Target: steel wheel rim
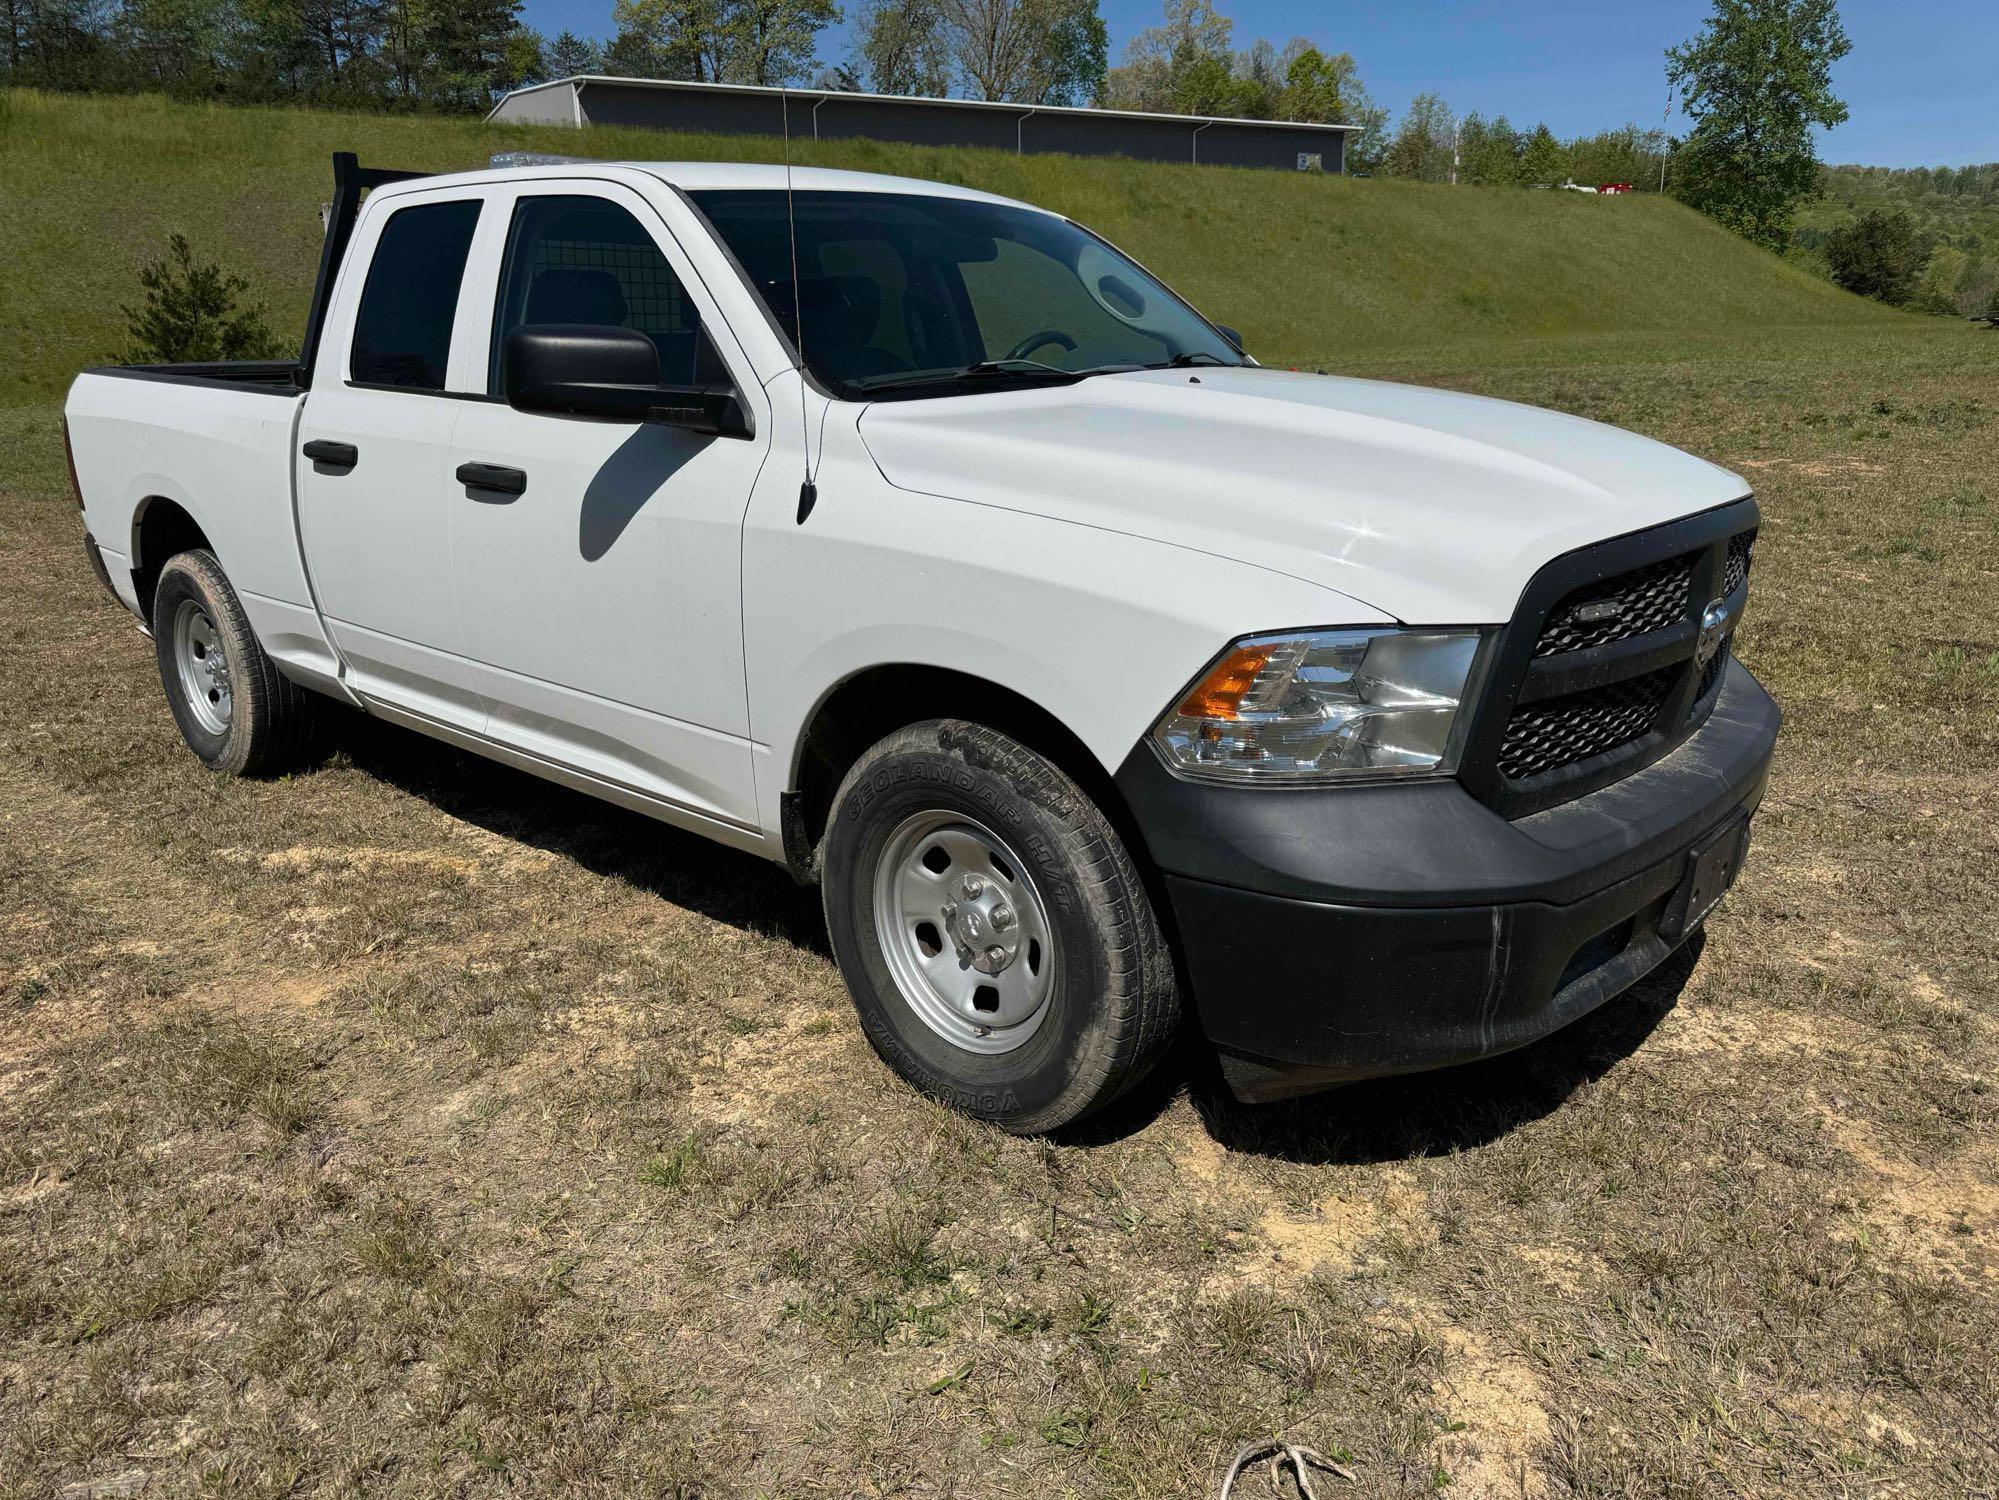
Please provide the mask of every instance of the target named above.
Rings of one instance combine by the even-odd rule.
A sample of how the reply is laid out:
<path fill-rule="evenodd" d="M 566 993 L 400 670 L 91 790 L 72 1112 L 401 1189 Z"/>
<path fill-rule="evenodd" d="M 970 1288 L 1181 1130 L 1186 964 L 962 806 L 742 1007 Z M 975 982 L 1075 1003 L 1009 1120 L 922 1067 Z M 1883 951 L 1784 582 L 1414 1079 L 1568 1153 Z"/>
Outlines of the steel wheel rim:
<path fill-rule="evenodd" d="M 1005 841 L 979 821 L 956 812 L 933 810 L 910 816 L 891 833 L 876 864 L 873 887 L 876 936 L 901 998 L 930 1031 L 964 1051 L 991 1056 L 1009 1053 L 1029 1042 L 1047 1017 L 1057 961 L 1053 929 L 1027 863 Z"/>
<path fill-rule="evenodd" d="M 204 606 L 194 599 L 182 599 L 176 608 L 172 629 L 172 649 L 183 697 L 193 718 L 207 733 L 219 736 L 228 732 L 233 704 L 229 665 L 219 633 Z"/>

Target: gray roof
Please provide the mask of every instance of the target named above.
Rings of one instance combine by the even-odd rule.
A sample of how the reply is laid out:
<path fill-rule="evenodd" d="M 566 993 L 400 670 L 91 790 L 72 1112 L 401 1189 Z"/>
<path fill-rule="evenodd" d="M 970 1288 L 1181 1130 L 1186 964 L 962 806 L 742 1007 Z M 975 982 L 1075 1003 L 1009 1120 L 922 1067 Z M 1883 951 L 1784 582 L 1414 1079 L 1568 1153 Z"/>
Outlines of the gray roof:
<path fill-rule="evenodd" d="M 1264 120 L 1066 106 L 1032 105 L 1011 102 L 878 94 L 819 88 L 788 88 L 595 75 L 578 75 L 512 90 L 489 111 L 488 120 L 512 98 L 544 90 L 586 84 L 608 84 L 693 93 L 723 93 L 771 97 L 788 96 L 814 102 L 841 100 L 879 102 L 957 110 L 997 111 L 1019 117 L 1042 115 L 1092 116 L 1169 122 L 1205 126 L 1280 126 L 1292 130 L 1311 130 L 1338 133 L 1357 131 L 1356 125 L 1274 120 Z"/>

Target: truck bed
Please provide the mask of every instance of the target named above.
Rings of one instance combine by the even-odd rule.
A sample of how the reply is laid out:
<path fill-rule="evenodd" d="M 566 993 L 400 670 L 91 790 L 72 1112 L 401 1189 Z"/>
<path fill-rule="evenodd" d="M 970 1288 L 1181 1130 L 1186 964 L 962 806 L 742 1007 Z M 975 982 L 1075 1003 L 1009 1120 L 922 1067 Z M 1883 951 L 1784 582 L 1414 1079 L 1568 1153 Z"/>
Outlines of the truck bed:
<path fill-rule="evenodd" d="M 146 536 L 156 522 L 178 546 L 192 529 L 221 562 L 266 650 L 309 670 L 323 666 L 327 652 L 316 621 L 300 554 L 293 500 L 296 427 L 306 394 L 293 383 L 291 361 L 238 362 L 101 368 L 84 372 L 69 389 L 65 415 L 87 529 L 99 550 L 114 592 L 144 619 L 141 581 L 165 559 L 150 552 Z"/>
<path fill-rule="evenodd" d="M 296 395 L 299 389 L 296 377 L 299 366 L 294 359 L 140 365 L 101 366 L 86 370 L 87 374 L 202 386 L 220 387 L 253 393 Z"/>

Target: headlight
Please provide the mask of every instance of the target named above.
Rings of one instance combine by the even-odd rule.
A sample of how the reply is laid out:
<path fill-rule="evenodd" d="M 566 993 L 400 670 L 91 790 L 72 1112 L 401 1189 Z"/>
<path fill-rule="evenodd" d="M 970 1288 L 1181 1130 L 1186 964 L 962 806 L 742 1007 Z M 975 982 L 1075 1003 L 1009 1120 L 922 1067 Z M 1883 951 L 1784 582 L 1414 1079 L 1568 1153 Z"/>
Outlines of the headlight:
<path fill-rule="evenodd" d="M 1445 773 L 1455 768 L 1461 707 L 1481 647 L 1481 632 L 1389 629 L 1300 632 L 1247 638 L 1234 644 L 1155 727 L 1153 740 L 1169 766 L 1189 776 L 1233 782 L 1286 784 L 1343 777 Z"/>

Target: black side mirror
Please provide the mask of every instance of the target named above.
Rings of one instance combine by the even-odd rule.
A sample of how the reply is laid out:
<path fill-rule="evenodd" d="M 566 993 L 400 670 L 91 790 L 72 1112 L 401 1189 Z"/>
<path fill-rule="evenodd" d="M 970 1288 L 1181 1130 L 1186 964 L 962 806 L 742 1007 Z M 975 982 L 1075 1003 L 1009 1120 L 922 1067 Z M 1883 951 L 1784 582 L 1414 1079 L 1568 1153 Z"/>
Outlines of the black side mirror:
<path fill-rule="evenodd" d="M 661 385 L 658 351 L 651 339 L 637 330 L 611 325 L 547 324 L 523 326 L 507 334 L 502 353 L 502 384 L 508 404 L 517 410 L 655 423 L 709 435 L 749 437 L 752 430 L 736 393 L 732 388 Z"/>
<path fill-rule="evenodd" d="M 1236 349 L 1240 353 L 1246 354 L 1242 333 L 1228 325 L 1211 325 L 1228 340 Z"/>

